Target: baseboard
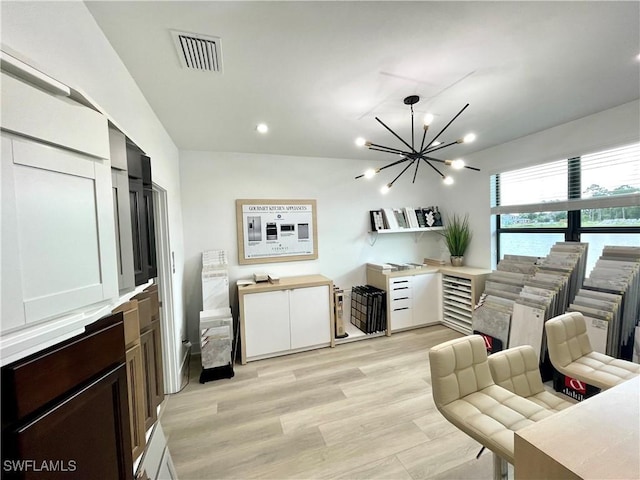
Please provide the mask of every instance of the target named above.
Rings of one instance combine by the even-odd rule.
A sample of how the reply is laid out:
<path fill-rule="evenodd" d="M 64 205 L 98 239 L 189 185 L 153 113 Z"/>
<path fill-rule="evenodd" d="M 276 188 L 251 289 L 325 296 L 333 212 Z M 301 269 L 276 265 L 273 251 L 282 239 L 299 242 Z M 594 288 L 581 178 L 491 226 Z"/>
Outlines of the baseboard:
<path fill-rule="evenodd" d="M 184 386 L 188 383 L 190 374 L 190 363 L 192 346 L 190 342 L 183 343 L 183 353 L 181 362 L 180 371 L 181 384 L 180 389 L 184 388 Z"/>

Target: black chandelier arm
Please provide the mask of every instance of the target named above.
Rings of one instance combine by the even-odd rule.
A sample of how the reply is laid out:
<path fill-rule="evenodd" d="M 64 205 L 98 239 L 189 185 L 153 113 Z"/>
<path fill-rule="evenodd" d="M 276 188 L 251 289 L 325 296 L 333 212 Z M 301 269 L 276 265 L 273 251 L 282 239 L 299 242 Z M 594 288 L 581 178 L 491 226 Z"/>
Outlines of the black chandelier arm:
<path fill-rule="evenodd" d="M 417 153 L 413 147 L 406 142 L 397 134 L 389 127 L 377 117 L 374 118 L 385 128 L 397 138 L 405 145 L 414 153 Z"/>
<path fill-rule="evenodd" d="M 421 141 L 420 151 L 422 152 L 424 149 L 424 145 L 427 132 L 428 128 L 428 127 L 425 126 L 423 130 L 422 143 Z"/>
<path fill-rule="evenodd" d="M 394 179 L 387 185 L 390 187 L 394 184 L 397 179 L 405 173 L 407 169 L 411 167 L 415 161 L 416 160 L 411 160 L 411 161 Z"/>
<path fill-rule="evenodd" d="M 429 145 L 433 144 L 439 137 L 463 112 L 469 105 L 468 102 L 447 124 L 428 144 Z M 423 148 L 420 153 L 425 153 L 425 148 Z"/>
<path fill-rule="evenodd" d="M 396 165 L 407 161 L 411 159 L 409 158 L 403 158 L 399 160 L 386 165 L 377 169 L 376 173 L 380 172 L 380 171 Z M 355 177 L 355 179 L 358 179 L 364 177 L 364 173 Z"/>
<path fill-rule="evenodd" d="M 414 130 L 414 115 L 413 104 L 410 105 L 411 115 L 411 150 L 415 152 Z"/>
<path fill-rule="evenodd" d="M 423 157 L 421 157 L 423 161 L 424 161 L 433 169 L 444 179 L 445 177 L 435 166 L 430 163 L 430 161 Z"/>
<path fill-rule="evenodd" d="M 416 164 L 416 166 L 413 177 L 412 184 L 415 184 L 415 181 L 417 174 L 420 163 L 420 161 L 417 161 Z"/>
<path fill-rule="evenodd" d="M 393 147 L 383 146 L 385 145 L 374 144 L 372 143 L 367 147 L 372 150 L 383 151 L 389 153 L 402 154 L 407 156 L 412 154 L 414 152 L 410 152 Z M 376 148 L 371 148 L 374 147 Z"/>
<path fill-rule="evenodd" d="M 438 145 L 433 147 L 424 149 L 423 154 L 429 153 L 449 147 L 458 143 L 457 141 L 454 141 L 447 144 Z"/>
<path fill-rule="evenodd" d="M 442 163 L 446 163 L 446 161 L 423 155 L 422 158 L 426 159 L 426 160 L 438 162 Z M 481 171 L 481 169 L 471 166 L 464 165 L 464 168 L 470 169 L 476 171 Z"/>
<path fill-rule="evenodd" d="M 424 155 L 420 158 L 422 158 L 428 161 L 432 161 L 442 163 L 446 163 L 446 161 L 444 160 L 439 159 L 432 157 Z"/>

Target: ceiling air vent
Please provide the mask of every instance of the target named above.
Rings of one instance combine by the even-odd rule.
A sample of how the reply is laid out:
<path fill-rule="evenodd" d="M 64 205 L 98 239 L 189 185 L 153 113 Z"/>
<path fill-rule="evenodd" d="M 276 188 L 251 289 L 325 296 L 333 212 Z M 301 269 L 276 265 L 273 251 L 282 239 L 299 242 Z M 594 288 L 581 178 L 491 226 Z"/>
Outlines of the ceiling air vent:
<path fill-rule="evenodd" d="M 183 68 L 215 72 L 222 72 L 221 39 L 217 37 L 203 35 L 176 31 L 171 32 Z"/>

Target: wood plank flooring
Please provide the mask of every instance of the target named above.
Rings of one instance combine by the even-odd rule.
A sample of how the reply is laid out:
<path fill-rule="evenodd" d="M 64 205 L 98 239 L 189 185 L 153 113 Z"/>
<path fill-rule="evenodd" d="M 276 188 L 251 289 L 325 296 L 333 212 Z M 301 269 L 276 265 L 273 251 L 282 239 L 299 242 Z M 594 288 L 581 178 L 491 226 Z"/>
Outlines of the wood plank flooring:
<path fill-rule="evenodd" d="M 180 479 L 388 479 L 407 480 L 430 479 L 492 479 L 492 455 L 487 451 L 476 461 L 480 445 L 447 422 L 434 407 L 431 392 L 428 355 L 429 347 L 462 335 L 443 326 L 434 326 L 337 346 L 235 366 L 235 378 L 199 384 L 200 357 L 193 357 L 190 383 L 182 392 L 168 397 L 161 418 L 171 454 Z"/>

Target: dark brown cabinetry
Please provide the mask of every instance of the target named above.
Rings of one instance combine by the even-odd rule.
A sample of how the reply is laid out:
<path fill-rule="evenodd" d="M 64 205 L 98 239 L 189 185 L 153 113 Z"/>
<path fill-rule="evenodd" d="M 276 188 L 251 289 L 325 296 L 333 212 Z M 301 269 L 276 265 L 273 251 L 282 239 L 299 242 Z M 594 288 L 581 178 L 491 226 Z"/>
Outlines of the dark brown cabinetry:
<path fill-rule="evenodd" d="M 118 313 L 88 326 L 85 333 L 13 363 L 2 368 L 2 477 L 26 479 L 38 478 L 65 479 L 74 478 L 133 479 L 133 471 L 125 363 L 125 346 L 122 314 Z"/>
<path fill-rule="evenodd" d="M 142 153 L 139 149 L 131 144 L 127 144 L 127 159 L 129 182 L 131 219 L 135 284 L 140 285 L 157 276 L 154 212 L 150 158 Z"/>

